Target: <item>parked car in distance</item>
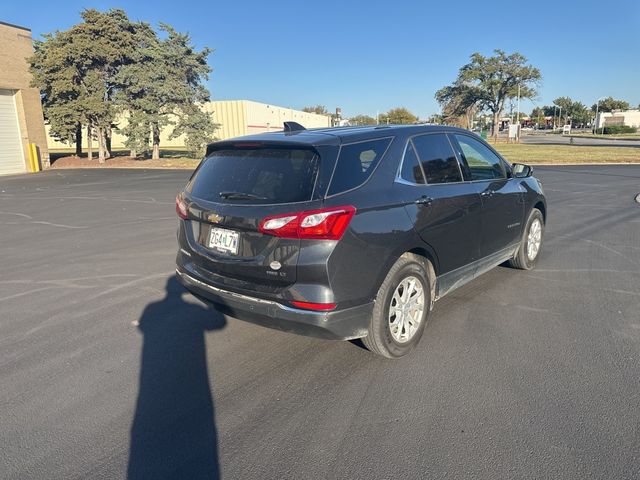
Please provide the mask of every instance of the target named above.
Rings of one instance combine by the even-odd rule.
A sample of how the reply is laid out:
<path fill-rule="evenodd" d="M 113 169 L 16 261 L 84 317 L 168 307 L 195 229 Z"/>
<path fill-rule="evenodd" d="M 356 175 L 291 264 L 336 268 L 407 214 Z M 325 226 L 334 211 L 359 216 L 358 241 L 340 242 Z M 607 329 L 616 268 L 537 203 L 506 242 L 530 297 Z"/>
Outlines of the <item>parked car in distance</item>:
<path fill-rule="evenodd" d="M 289 121 L 283 131 L 233 139 L 209 144 L 206 156 L 177 197 L 176 210 L 180 218 L 178 234 L 177 276 L 189 291 L 231 316 L 274 328 L 330 339 L 361 339 L 370 351 L 388 357 L 403 357 L 420 341 L 434 301 L 507 260 L 514 268 L 533 269 L 539 256 L 548 209 L 542 188 L 529 166 L 509 163 L 475 134 L 458 128 L 431 125 L 346 127 L 307 130 Z"/>

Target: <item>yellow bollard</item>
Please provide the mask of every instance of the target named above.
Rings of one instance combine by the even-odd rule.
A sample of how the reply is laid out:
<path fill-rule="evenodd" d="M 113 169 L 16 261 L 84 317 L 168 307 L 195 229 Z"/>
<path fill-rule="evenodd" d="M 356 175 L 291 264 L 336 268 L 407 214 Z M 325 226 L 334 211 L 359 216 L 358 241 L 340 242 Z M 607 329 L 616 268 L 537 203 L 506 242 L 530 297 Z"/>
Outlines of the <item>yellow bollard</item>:
<path fill-rule="evenodd" d="M 29 154 L 30 166 L 31 172 L 35 173 L 40 171 L 39 159 L 38 158 L 37 147 L 35 143 L 30 143 L 29 146 Z"/>

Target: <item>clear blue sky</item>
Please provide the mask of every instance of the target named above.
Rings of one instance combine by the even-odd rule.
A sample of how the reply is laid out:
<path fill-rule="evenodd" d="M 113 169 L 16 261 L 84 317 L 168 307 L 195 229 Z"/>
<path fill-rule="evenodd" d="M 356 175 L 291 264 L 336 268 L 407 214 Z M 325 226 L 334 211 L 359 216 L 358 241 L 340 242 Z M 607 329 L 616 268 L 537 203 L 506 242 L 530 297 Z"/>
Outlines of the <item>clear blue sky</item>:
<path fill-rule="evenodd" d="M 84 8 L 123 8 L 132 19 L 172 24 L 177 30 L 190 33 L 196 45 L 215 48 L 209 62 L 214 70 L 209 82 L 213 99 L 249 99 L 295 108 L 317 104 L 326 105 L 330 110 L 340 105 L 345 116 L 362 113 L 372 115 L 396 106 L 405 106 L 423 118 L 439 110 L 433 96 L 437 89 L 453 81 L 458 70 L 475 50 L 488 55 L 495 48 L 520 52 L 541 70 L 543 79 L 537 100 L 523 102 L 522 110 L 529 112 L 534 105 L 550 104 L 555 97 L 566 95 L 590 105 L 599 97 L 609 95 L 627 100 L 634 106 L 640 104 L 640 4 L 638 0 L 616 1 L 534 1 L 518 2 L 440 1 L 288 1 L 136 1 L 22 1 L 8 0 L 3 6 L 0 20 L 31 28 L 36 38 L 43 33 L 67 28 L 79 20 L 78 13 Z"/>

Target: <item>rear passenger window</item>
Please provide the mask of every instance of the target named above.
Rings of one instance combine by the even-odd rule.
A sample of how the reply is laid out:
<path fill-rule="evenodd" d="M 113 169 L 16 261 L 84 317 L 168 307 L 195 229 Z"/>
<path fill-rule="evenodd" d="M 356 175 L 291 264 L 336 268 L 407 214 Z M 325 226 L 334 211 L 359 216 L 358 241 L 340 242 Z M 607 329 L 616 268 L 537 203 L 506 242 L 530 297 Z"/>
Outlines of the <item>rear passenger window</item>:
<path fill-rule="evenodd" d="M 497 155 L 481 142 L 465 135 L 460 135 L 456 134 L 455 136 L 460 146 L 462 153 L 469 168 L 471 176 L 471 180 L 488 180 L 505 178 L 506 174 L 501 161 Z"/>
<path fill-rule="evenodd" d="M 426 176 L 426 180 L 428 184 L 434 184 L 456 182 L 462 182 L 461 172 L 454 152 L 448 139 L 442 134 L 429 134 L 414 137 L 412 139 L 422 166 Z"/>
<path fill-rule="evenodd" d="M 332 195 L 356 188 L 364 183 L 372 174 L 391 141 L 391 138 L 384 138 L 375 140 L 343 145 L 340 150 L 340 152 L 327 195 Z"/>
<path fill-rule="evenodd" d="M 411 183 L 420 184 L 424 184 L 425 182 L 424 176 L 412 143 L 409 142 L 406 149 L 403 160 L 401 172 L 401 178 Z"/>

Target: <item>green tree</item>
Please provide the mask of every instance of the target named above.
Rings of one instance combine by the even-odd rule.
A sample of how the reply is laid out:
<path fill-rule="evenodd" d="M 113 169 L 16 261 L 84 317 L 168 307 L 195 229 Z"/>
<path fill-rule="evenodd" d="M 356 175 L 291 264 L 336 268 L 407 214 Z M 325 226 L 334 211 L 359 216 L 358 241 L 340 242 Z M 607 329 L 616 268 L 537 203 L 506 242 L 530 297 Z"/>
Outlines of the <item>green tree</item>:
<path fill-rule="evenodd" d="M 144 155 L 149 151 L 151 128 L 150 117 L 144 112 L 140 110 L 131 109 L 128 111 L 127 124 L 119 130 L 125 137 L 124 145 L 130 150 L 130 156 L 134 158 L 140 155 Z"/>
<path fill-rule="evenodd" d="M 456 81 L 449 88 L 454 90 L 455 96 L 443 89 L 438 91 L 435 98 L 465 98 L 468 105 L 473 100 L 479 111 L 488 110 L 492 115 L 492 135 L 497 138 L 499 122 L 503 112 L 506 100 L 517 96 L 520 87 L 520 98 L 534 98 L 537 94 L 535 87 L 541 78 L 539 70 L 528 63 L 526 58 L 518 52 L 508 55 L 503 51 L 498 49 L 494 51 L 494 56 L 485 57 L 479 53 L 472 54 L 469 63 L 460 68 Z"/>
<path fill-rule="evenodd" d="M 477 110 L 480 93 L 477 88 L 469 82 L 464 82 L 459 79 L 452 85 L 444 87 L 436 92 L 436 100 L 440 103 L 442 110 L 442 121 L 447 124 L 461 126 L 470 129 L 473 123 L 473 118 Z"/>
<path fill-rule="evenodd" d="M 352 125 L 374 125 L 377 123 L 375 118 L 372 117 L 367 115 L 359 114 L 361 115 L 356 115 L 350 118 L 349 119 L 349 124 Z"/>
<path fill-rule="evenodd" d="M 214 124 L 212 118 L 211 114 L 203 110 L 194 104 L 193 106 L 187 108 L 183 107 L 179 120 L 169 138 L 171 139 L 176 138 L 181 135 L 185 135 L 185 146 L 192 157 L 200 157 L 204 155 L 207 144 L 215 140 L 214 133 L 218 125 Z"/>
<path fill-rule="evenodd" d="M 591 110 L 596 113 L 596 107 L 599 112 L 610 112 L 614 110 L 625 110 L 629 109 L 629 103 L 623 100 L 615 99 L 610 96 L 592 105 Z"/>
<path fill-rule="evenodd" d="M 199 51 L 192 45 L 189 35 L 178 33 L 169 25 L 161 24 L 160 29 L 167 37 L 160 40 L 148 26 L 139 29 L 139 48 L 136 53 L 136 61 L 122 68 L 118 76 L 121 101 L 132 114 L 134 121 L 125 133 L 143 132 L 145 125 L 149 125 L 153 159 L 159 159 L 160 133 L 163 128 L 172 125 L 181 125 L 180 132 L 191 131 L 190 138 L 195 138 L 199 135 L 205 139 L 212 135 L 212 123 L 209 115 L 194 114 L 194 106 L 199 105 L 209 100 L 209 92 L 203 84 L 211 70 L 207 63 L 207 59 L 212 50 L 206 47 Z M 200 135 L 195 131 L 199 125 L 203 129 Z M 137 145 L 137 141 L 132 141 L 132 146 Z M 145 137 L 136 137 L 143 141 Z"/>
<path fill-rule="evenodd" d="M 303 107 L 302 111 L 309 113 L 313 113 L 321 115 L 330 115 L 330 114 L 327 109 L 326 106 L 318 104 L 319 105 L 311 106 L 307 106 Z"/>
<path fill-rule="evenodd" d="M 45 118 L 50 128 L 49 133 L 57 140 L 69 144 L 76 143 L 76 155 L 82 154 L 82 123 L 83 119 L 81 105 L 79 104 L 80 90 L 79 82 L 74 76 L 65 57 L 71 38 L 64 32 L 43 35 L 43 40 L 34 40 L 34 55 L 29 58 L 30 70 L 32 77 L 32 86 L 40 90 Z"/>
<path fill-rule="evenodd" d="M 559 119 L 559 124 L 562 125 L 566 124 L 566 121 L 564 119 L 570 116 L 570 111 L 574 102 L 568 97 L 559 97 L 554 100 L 553 104 L 558 107 L 559 113 L 558 111 Z"/>
<path fill-rule="evenodd" d="M 532 121 L 539 125 L 545 123 L 545 119 L 546 115 L 544 108 L 539 107 L 535 107 L 532 111 L 529 117 L 533 120 Z"/>
<path fill-rule="evenodd" d="M 111 132 L 117 118 L 124 114 L 129 121 L 121 130 L 133 155 L 148 150 L 150 138 L 153 149 L 153 158 L 158 158 L 161 127 L 182 123 L 182 130 L 191 130 L 190 139 L 197 137 L 193 129 L 200 124 L 203 138 L 211 135 L 211 121 L 202 120 L 207 117 L 194 113 L 193 107 L 208 100 L 209 94 L 203 83 L 211 70 L 206 61 L 211 49 L 195 50 L 188 35 L 178 33 L 170 26 L 161 23 L 162 40 L 147 23 L 129 21 L 124 11 L 115 9 L 104 12 L 89 8 L 81 13 L 82 21 L 65 31 L 45 35 L 43 40 L 36 43 L 34 54 L 30 60 L 34 86 L 40 87 L 46 117 L 56 138 L 68 142 L 76 141 L 78 154 L 81 150 L 82 125 L 87 127 L 89 143 L 94 135 L 98 141 L 99 161 L 104 162 L 109 156 Z"/>
<path fill-rule="evenodd" d="M 418 121 L 418 117 L 412 113 L 405 107 L 398 107 L 391 109 L 387 112 L 379 115 L 379 123 L 394 124 L 413 124 Z"/>
<path fill-rule="evenodd" d="M 70 78 L 79 84 L 78 104 L 85 124 L 96 133 L 100 163 L 110 156 L 108 145 L 113 123 L 120 110 L 114 99 L 117 91 L 116 77 L 120 68 L 133 62 L 136 38 L 135 31 L 136 25 L 129 21 L 124 11 L 116 9 L 101 13 L 93 8 L 81 12 L 82 22 L 71 27 L 67 32 L 70 38 L 66 52 Z"/>
<path fill-rule="evenodd" d="M 570 122 L 572 126 L 584 125 L 590 121 L 591 117 L 591 113 L 585 105 L 578 101 L 574 101 L 569 97 L 559 97 L 552 102 L 558 107 L 559 124 L 563 125 Z"/>
<path fill-rule="evenodd" d="M 124 11 L 115 9 L 105 12 L 89 9 L 80 13 L 83 21 L 65 31 L 44 35 L 44 40 L 36 42 L 34 55 L 29 59 L 34 85 L 41 90 L 46 118 L 50 123 L 54 136 L 68 142 L 75 140 L 78 154 L 81 150 L 81 126 L 86 124 L 89 132 L 95 131 L 98 142 L 100 163 L 110 156 L 108 145 L 112 126 L 118 111 L 114 98 L 116 92 L 115 77 L 120 67 L 133 61 L 135 25 L 129 21 Z"/>

